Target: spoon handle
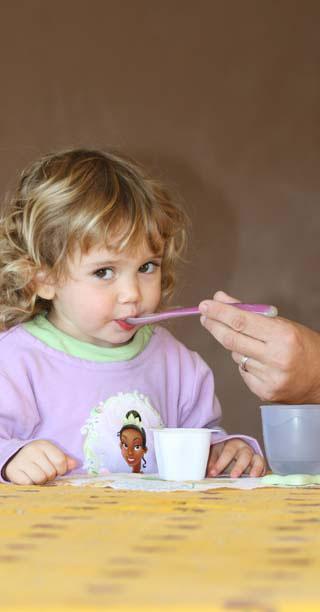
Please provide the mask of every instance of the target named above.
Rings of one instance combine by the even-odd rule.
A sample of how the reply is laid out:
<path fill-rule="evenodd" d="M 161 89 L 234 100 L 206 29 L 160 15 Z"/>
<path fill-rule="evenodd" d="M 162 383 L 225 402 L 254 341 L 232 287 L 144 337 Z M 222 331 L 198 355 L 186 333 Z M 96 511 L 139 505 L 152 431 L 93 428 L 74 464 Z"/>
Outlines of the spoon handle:
<path fill-rule="evenodd" d="M 200 315 L 199 307 L 191 307 L 187 308 L 179 308 L 158 313 L 147 314 L 147 315 L 140 317 L 127 317 L 126 322 L 132 325 L 144 324 L 160 322 L 168 319 L 181 317 L 195 315 Z M 270 317 L 275 317 L 278 313 L 276 307 L 263 304 L 232 303 L 231 305 L 240 309 L 246 311 Z"/>

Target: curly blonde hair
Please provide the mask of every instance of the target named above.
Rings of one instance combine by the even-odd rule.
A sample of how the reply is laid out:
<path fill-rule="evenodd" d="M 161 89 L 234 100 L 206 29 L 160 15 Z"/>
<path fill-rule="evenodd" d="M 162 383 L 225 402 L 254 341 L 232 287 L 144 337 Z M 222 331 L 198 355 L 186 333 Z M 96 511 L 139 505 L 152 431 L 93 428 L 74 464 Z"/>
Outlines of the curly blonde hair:
<path fill-rule="evenodd" d="M 145 240 L 153 253 L 164 247 L 162 270 L 162 305 L 167 303 L 173 292 L 175 281 L 175 266 L 185 247 L 188 221 L 185 212 L 174 202 L 161 184 L 150 178 L 138 164 L 123 156 L 113 153 L 83 149 L 71 149 L 50 154 L 37 161 L 23 172 L 16 191 L 0 223 L 0 328 L 5 329 L 28 320 L 37 314 L 50 309 L 50 302 L 37 296 L 35 279 L 38 272 L 46 270 L 56 281 L 68 275 L 68 264 L 77 246 L 85 254 L 94 246 L 101 245 L 120 253 L 123 249 L 134 250 Z"/>

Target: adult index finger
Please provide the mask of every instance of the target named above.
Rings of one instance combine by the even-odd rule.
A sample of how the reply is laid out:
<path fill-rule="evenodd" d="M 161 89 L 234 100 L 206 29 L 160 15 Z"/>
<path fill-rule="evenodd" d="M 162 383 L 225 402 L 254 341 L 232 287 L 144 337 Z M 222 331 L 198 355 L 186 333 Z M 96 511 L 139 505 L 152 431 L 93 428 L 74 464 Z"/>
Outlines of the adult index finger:
<path fill-rule="evenodd" d="M 214 319 L 207 319 L 203 322 L 203 317 L 201 317 L 201 322 L 212 335 L 225 349 L 234 353 L 238 353 L 254 359 L 263 363 L 266 358 L 266 350 L 267 344 L 264 342 L 251 337 L 243 333 L 236 332 L 229 326 Z"/>
<path fill-rule="evenodd" d="M 274 334 L 276 325 L 276 318 L 270 318 L 250 312 L 240 310 L 230 304 L 213 299 L 204 301 L 199 304 L 199 310 L 206 318 L 205 326 L 210 330 L 210 320 L 217 321 L 226 325 L 234 331 L 264 342 Z"/>

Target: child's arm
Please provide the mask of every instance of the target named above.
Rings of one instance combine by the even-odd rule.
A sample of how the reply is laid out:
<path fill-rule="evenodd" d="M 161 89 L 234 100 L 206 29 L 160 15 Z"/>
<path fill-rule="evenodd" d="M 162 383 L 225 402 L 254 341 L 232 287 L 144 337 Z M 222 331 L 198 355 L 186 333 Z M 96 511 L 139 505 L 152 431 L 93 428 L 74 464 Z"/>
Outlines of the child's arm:
<path fill-rule="evenodd" d="M 218 466 L 218 470 L 229 453 L 233 453 L 233 461 L 238 449 L 242 448 L 240 465 L 238 464 L 239 469 L 245 461 L 245 456 L 260 457 L 264 466 L 264 462 L 262 452 L 258 443 L 255 439 L 249 436 L 241 435 L 234 435 L 228 436 L 224 430 L 219 426 L 221 418 L 221 410 L 220 403 L 215 394 L 215 387 L 213 373 L 209 367 L 197 353 L 190 353 L 193 361 L 185 362 L 189 368 L 184 371 L 184 378 L 193 382 L 192 392 L 190 394 L 190 387 L 187 388 L 188 393 L 182 393 L 183 403 L 180 407 L 180 419 L 179 426 L 184 427 L 199 427 L 216 428 L 220 431 L 212 434 L 212 454 L 217 458 L 224 451 Z M 253 467 L 261 465 L 261 460 L 255 458 Z M 217 450 L 213 451 L 214 446 L 217 446 Z M 227 461 L 226 465 L 231 463 Z M 220 472 L 225 468 L 221 468 Z"/>
<path fill-rule="evenodd" d="M 231 468 L 230 475 L 233 478 L 239 478 L 244 472 L 248 473 L 252 477 L 258 477 L 264 475 L 266 468 L 266 463 L 263 457 L 259 454 L 254 452 L 253 448 L 240 438 L 233 438 L 211 446 L 207 469 L 207 477 L 214 477 L 226 470 L 227 468 Z"/>
<path fill-rule="evenodd" d="M 75 468 L 77 463 L 74 459 L 65 454 L 62 450 L 47 440 L 37 440 L 27 444 L 14 455 L 14 457 L 7 462 L 2 471 L 2 475 L 6 480 L 18 485 L 43 484 L 54 479 L 59 475 L 63 475 L 68 471 Z"/>
<path fill-rule="evenodd" d="M 30 382 L 27 376 L 23 377 L 19 376 L 15 378 L 5 371 L 5 365 L 1 363 L 0 384 L 0 482 L 12 481 L 17 484 L 39 484 L 50 479 L 55 471 L 59 475 L 65 461 L 69 462 L 64 453 L 50 442 L 43 440 L 35 440 L 37 429 L 41 419 Z M 49 456 L 46 460 L 46 452 L 48 444 L 50 448 Z"/>
<path fill-rule="evenodd" d="M 40 416 L 30 382 L 28 380 L 27 376 L 19 376 L 15 378 L 10 373 L 5 371 L 5 365 L 1 360 L 0 387 L 0 481 L 5 482 L 2 471 L 5 464 L 16 455 L 16 453 L 35 438 L 35 434 L 40 421 Z"/>

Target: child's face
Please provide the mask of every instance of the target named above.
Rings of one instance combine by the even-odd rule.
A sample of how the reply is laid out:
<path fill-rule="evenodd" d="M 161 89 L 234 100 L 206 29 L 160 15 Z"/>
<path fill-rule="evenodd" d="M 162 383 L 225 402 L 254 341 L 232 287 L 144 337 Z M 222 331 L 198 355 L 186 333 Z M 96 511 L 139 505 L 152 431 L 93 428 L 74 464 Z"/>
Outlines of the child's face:
<path fill-rule="evenodd" d="M 70 272 L 67 279 L 54 286 L 54 295 L 52 299 L 52 307 L 48 315 L 49 320 L 62 331 L 80 340 L 97 345 L 108 347 L 122 345 L 130 341 L 138 328 L 124 323 L 126 317 L 143 315 L 155 311 L 161 299 L 161 253 L 154 255 L 147 246 L 143 246 L 134 253 L 123 252 L 119 254 L 102 248 L 93 248 L 87 254 L 75 253 L 69 268 Z"/>

